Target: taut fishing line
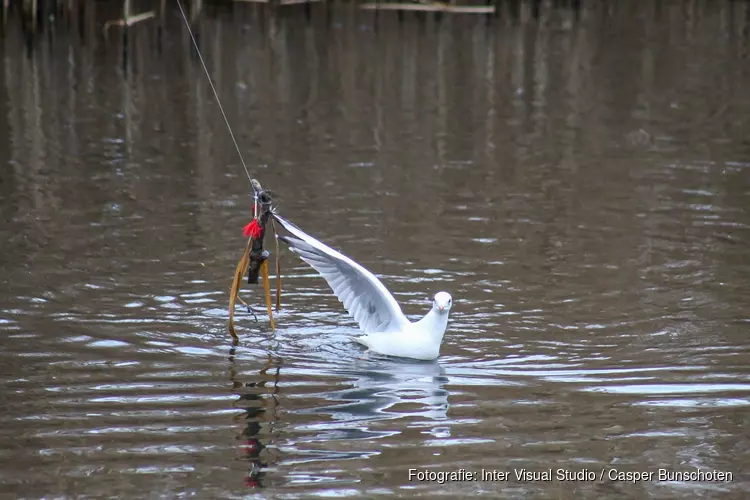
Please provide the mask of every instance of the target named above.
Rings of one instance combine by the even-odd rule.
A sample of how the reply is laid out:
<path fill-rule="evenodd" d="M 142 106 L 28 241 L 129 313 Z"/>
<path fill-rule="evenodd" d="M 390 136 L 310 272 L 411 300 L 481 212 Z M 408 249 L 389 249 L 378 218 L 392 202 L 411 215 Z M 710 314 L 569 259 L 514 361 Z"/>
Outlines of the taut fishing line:
<path fill-rule="evenodd" d="M 183 6 L 181 0 L 175 0 L 178 6 L 197 54 L 201 63 L 219 108 L 226 124 L 228 130 L 248 179 L 252 183 L 252 179 L 232 130 L 228 119 L 211 78 L 205 62 L 191 28 Z"/>

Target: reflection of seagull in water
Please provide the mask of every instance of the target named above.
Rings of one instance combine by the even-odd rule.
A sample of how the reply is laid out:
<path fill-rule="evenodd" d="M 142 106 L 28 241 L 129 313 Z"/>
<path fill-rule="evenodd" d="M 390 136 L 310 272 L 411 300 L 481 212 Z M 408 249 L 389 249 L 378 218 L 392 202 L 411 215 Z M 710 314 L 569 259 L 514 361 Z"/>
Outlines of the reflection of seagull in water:
<path fill-rule="evenodd" d="M 322 431 L 327 438 L 336 437 L 343 439 L 377 438 L 392 435 L 395 431 L 364 426 L 364 422 L 410 418 L 440 420 L 446 419 L 449 406 L 449 393 L 444 387 L 449 381 L 442 366 L 436 362 L 424 363 L 405 362 L 393 359 L 382 359 L 333 370 L 334 374 L 345 378 L 348 387 L 327 392 L 325 398 L 335 403 L 326 406 L 305 410 L 305 413 L 326 414 L 332 417 L 331 421 L 327 421 L 316 424 L 317 428 Z"/>
<path fill-rule="evenodd" d="M 369 408 L 373 413 L 373 417 L 388 415 L 403 417 L 409 416 L 437 420 L 446 419 L 449 405 L 448 397 L 449 393 L 443 386 L 449 381 L 442 366 L 435 362 L 429 363 L 397 362 L 384 362 L 363 370 L 356 375 L 357 379 L 353 382 L 354 388 L 348 391 L 341 391 L 341 395 L 350 398 L 359 392 L 361 403 L 368 399 L 365 395 L 370 395 L 375 407 Z M 410 410 L 396 407 L 400 404 L 418 405 Z"/>
<path fill-rule="evenodd" d="M 447 327 L 449 311 L 452 305 L 452 298 L 447 292 L 440 292 L 435 295 L 432 309 L 419 321 L 412 323 L 405 317 L 393 296 L 373 274 L 357 263 L 305 233 L 295 225 L 274 213 L 274 217 L 292 236 L 279 236 L 289 247 L 323 276 L 349 313 L 359 324 L 365 335 L 353 339 L 359 343 L 380 354 L 424 360 L 436 359 L 439 355 L 440 346 Z"/>

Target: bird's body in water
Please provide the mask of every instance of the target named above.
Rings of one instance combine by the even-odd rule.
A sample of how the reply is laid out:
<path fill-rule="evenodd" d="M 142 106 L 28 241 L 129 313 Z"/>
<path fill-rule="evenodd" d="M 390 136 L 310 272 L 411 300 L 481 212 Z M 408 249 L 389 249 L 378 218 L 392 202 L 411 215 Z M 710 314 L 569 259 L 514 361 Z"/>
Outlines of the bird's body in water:
<path fill-rule="evenodd" d="M 448 292 L 440 292 L 435 295 L 432 308 L 421 320 L 412 323 L 403 314 L 397 302 L 381 282 L 369 271 L 349 258 L 308 235 L 292 223 L 275 214 L 274 218 L 293 236 L 279 236 L 281 240 L 288 244 L 291 250 L 320 273 L 350 314 L 359 324 L 365 335 L 354 337 L 355 341 L 380 354 L 423 360 L 432 360 L 438 358 L 443 338 L 447 328 L 452 299 Z"/>
<path fill-rule="evenodd" d="M 432 360 L 438 357 L 443 337 L 447 329 L 449 313 L 452 303 L 452 297 L 446 292 L 440 292 L 435 295 L 432 309 L 420 320 L 410 324 L 401 331 L 389 332 L 375 332 L 362 336 L 353 339 L 376 353 L 395 356 L 403 356 L 423 360 Z"/>

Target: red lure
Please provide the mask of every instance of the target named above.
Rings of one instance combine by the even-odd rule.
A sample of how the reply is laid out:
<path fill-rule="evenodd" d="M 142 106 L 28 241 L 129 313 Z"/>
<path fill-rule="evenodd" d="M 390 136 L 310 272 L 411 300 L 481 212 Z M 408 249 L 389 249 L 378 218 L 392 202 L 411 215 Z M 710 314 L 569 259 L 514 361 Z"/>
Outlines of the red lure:
<path fill-rule="evenodd" d="M 245 226 L 243 230 L 243 235 L 246 237 L 250 237 L 256 240 L 260 239 L 263 232 L 263 228 L 261 227 L 256 219 L 253 219 L 250 223 Z"/>

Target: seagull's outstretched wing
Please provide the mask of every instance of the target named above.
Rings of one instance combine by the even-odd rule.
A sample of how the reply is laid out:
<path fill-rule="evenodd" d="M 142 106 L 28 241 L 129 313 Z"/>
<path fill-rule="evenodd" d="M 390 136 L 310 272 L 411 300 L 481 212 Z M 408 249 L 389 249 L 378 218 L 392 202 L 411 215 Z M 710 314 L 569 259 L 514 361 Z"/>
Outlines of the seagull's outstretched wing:
<path fill-rule="evenodd" d="M 359 323 L 360 327 L 365 333 L 402 331 L 409 323 L 393 296 L 373 274 L 352 260 L 305 233 L 294 224 L 273 213 L 274 219 L 294 237 L 279 236 L 300 258 L 309 264 L 323 276 L 351 316 Z"/>

